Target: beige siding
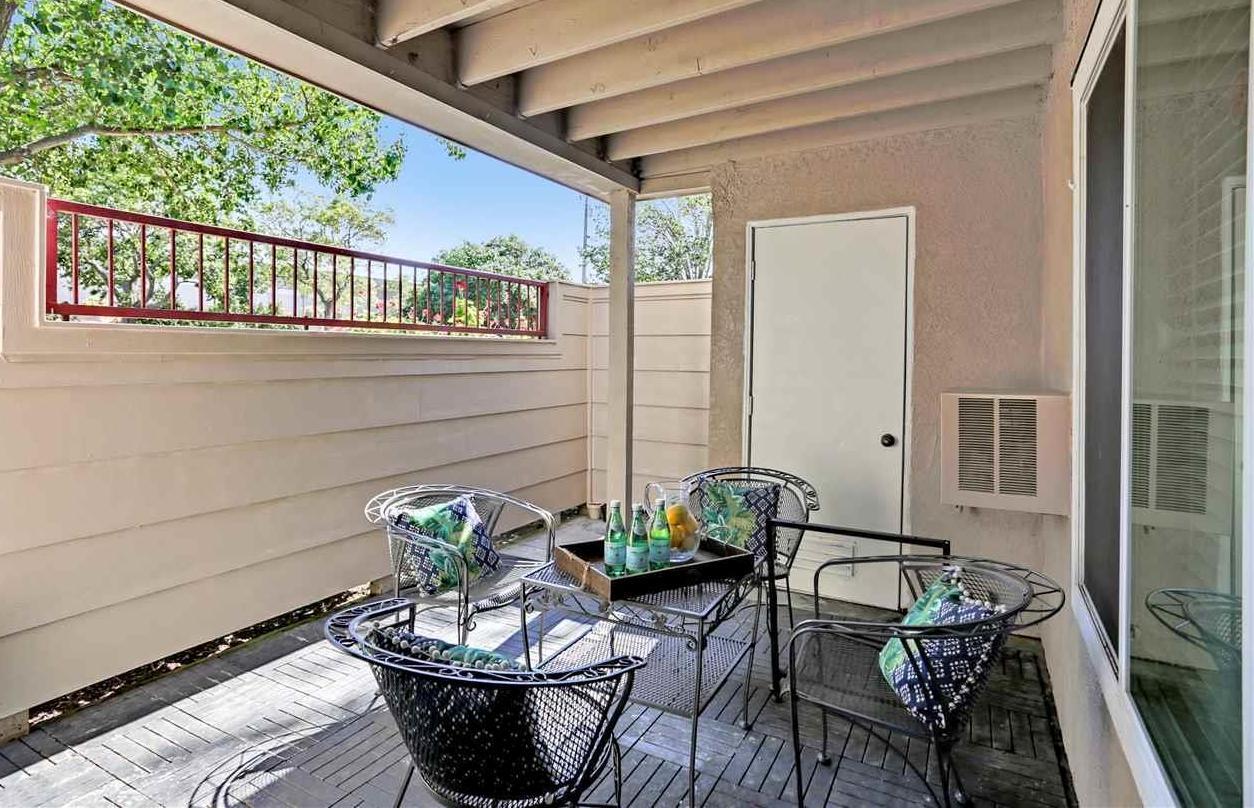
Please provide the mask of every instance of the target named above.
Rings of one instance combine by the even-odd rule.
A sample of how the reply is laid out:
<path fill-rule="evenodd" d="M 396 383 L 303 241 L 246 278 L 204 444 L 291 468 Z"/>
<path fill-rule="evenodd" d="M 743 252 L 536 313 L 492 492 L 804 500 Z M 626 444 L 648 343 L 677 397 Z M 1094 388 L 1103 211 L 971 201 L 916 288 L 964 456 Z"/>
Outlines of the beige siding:
<path fill-rule="evenodd" d="M 707 454 L 711 302 L 710 280 L 638 284 L 636 290 L 634 496 L 641 497 L 648 481 L 677 478 L 707 466 Z M 604 502 L 607 441 L 607 408 L 608 297 L 605 289 L 592 289 L 589 309 L 590 321 L 591 482 L 590 501 Z"/>
<path fill-rule="evenodd" d="M 38 240 L 30 235 L 39 203 L 34 190 L 0 184 L 3 235 L 4 335 L 0 388 L 0 716 L 388 573 L 384 543 L 365 523 L 360 510 L 369 496 L 387 487 L 419 481 L 477 484 L 510 491 L 557 511 L 584 503 L 588 485 L 588 299 L 593 290 L 558 284 L 553 293 L 554 340 L 541 342 L 360 335 L 229 333 L 217 330 L 59 325 L 36 327 L 18 304 L 37 270 Z"/>

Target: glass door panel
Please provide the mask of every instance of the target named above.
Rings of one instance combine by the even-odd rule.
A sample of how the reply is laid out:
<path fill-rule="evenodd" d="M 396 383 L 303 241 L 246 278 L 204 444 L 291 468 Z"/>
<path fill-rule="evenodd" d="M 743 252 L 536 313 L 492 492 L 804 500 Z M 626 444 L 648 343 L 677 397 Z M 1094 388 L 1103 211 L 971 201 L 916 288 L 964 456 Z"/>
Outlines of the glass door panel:
<path fill-rule="evenodd" d="M 1133 236 L 1131 266 L 1133 308 L 1130 356 L 1132 374 L 1128 560 L 1130 576 L 1130 692 L 1181 802 L 1187 805 L 1239 805 L 1242 801 L 1240 610 L 1240 484 L 1244 234 L 1249 4 L 1139 0 L 1136 10 Z"/>

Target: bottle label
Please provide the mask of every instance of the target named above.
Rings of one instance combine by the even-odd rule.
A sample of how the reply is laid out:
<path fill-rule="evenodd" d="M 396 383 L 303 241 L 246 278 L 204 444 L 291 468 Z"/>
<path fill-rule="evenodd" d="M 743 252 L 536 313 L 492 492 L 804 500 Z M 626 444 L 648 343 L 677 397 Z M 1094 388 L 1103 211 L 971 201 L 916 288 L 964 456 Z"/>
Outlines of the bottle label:
<path fill-rule="evenodd" d="M 654 568 L 664 567 L 669 565 L 670 542 L 668 537 L 666 540 L 651 539 L 649 543 L 649 548 L 648 552 L 650 565 Z"/>
<path fill-rule="evenodd" d="M 626 565 L 627 571 L 631 573 L 647 571 L 649 564 L 649 552 L 647 546 L 640 544 L 634 544 L 626 546 Z"/>
<path fill-rule="evenodd" d="M 624 543 L 618 542 L 614 543 L 606 542 L 604 548 L 604 563 L 607 568 L 612 569 L 620 569 L 626 565 L 627 549 Z"/>

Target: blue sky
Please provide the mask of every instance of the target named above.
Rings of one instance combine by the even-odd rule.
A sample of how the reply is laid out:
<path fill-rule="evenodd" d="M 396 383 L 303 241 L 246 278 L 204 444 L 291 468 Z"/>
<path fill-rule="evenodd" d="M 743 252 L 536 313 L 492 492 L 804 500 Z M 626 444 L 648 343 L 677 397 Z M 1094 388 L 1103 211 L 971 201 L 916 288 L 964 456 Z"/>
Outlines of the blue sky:
<path fill-rule="evenodd" d="M 435 252 L 465 240 L 482 241 L 497 235 L 516 233 L 530 243 L 551 250 L 575 277 L 579 272 L 578 252 L 583 232 L 583 195 L 548 180 L 469 149 L 465 160 L 453 160 L 433 135 L 402 122 L 386 118 L 381 133 L 385 143 L 401 135 L 408 147 L 400 178 L 377 189 L 371 204 L 392 209 L 396 221 L 381 251 L 391 255 L 427 261 Z"/>

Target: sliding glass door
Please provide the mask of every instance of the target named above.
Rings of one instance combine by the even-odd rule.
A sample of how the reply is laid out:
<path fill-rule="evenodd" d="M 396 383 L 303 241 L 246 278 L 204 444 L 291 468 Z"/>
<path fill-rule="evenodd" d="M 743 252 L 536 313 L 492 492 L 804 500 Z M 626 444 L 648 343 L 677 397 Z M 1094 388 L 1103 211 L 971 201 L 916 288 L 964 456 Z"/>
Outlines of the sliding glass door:
<path fill-rule="evenodd" d="M 1077 402 L 1076 572 L 1080 617 L 1090 628 L 1091 646 L 1104 652 L 1103 687 L 1139 782 L 1160 800 L 1200 806 L 1241 805 L 1254 800 L 1242 787 L 1249 740 L 1243 739 L 1243 455 L 1245 260 L 1251 16 L 1249 0 L 1103 0 L 1094 34 L 1076 76 L 1077 220 L 1077 340 L 1075 394 Z"/>
<path fill-rule="evenodd" d="M 1131 253 L 1129 263 L 1132 298 L 1131 338 L 1126 355 L 1131 367 L 1128 563 L 1129 691 L 1146 730 L 1182 805 L 1242 805 L 1240 514 L 1243 288 L 1250 8 L 1248 4 L 1139 0 L 1134 12 L 1135 50 L 1131 80 L 1134 101 Z"/>

